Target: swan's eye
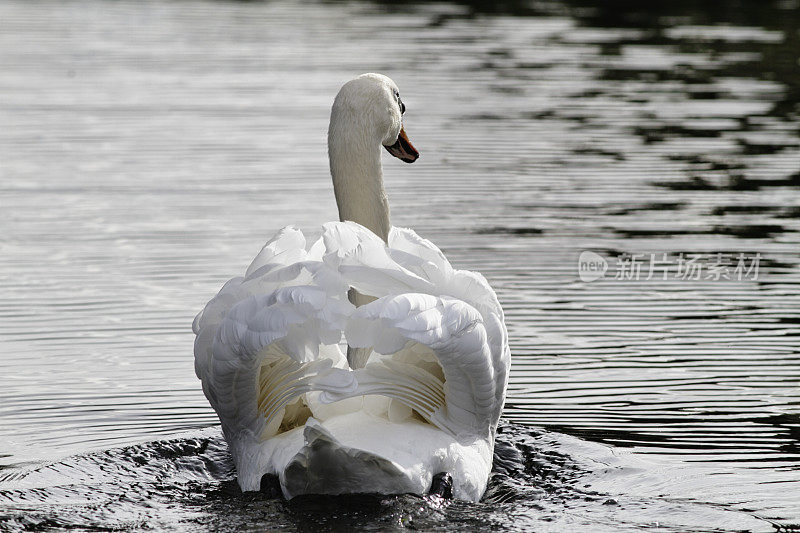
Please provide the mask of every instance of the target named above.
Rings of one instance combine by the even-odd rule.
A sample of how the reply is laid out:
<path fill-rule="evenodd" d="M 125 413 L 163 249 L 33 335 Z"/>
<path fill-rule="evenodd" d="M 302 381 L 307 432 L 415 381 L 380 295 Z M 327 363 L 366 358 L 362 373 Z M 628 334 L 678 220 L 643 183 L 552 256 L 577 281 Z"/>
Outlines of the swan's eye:
<path fill-rule="evenodd" d="M 394 95 L 399 105 L 401 111 L 401 115 L 404 114 L 405 110 L 406 110 L 405 106 L 400 97 L 399 92 L 400 91 L 394 90 Z"/>

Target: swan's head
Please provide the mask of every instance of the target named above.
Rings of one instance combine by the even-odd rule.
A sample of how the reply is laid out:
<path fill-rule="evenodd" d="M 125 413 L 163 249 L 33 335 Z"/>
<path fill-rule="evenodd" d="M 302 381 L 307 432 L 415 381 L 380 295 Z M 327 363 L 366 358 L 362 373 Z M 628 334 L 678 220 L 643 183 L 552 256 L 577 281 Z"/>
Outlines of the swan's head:
<path fill-rule="evenodd" d="M 383 145 L 389 153 L 407 163 L 412 163 L 420 156 L 409 140 L 403 128 L 402 118 L 405 111 L 405 107 L 396 84 L 388 77 L 381 74 L 367 73 L 350 80 L 340 90 L 333 104 L 329 136 L 349 137 L 348 130 L 365 136 L 365 141 Z"/>

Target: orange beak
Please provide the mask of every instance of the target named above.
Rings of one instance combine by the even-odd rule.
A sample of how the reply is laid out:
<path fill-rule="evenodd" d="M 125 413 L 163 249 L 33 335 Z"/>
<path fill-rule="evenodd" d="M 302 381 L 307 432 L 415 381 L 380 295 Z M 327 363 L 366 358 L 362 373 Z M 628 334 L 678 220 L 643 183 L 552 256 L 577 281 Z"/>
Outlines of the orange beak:
<path fill-rule="evenodd" d="M 397 140 L 392 146 L 384 146 L 389 153 L 407 163 L 412 163 L 420 157 L 418 152 L 411 143 L 406 134 L 402 126 L 397 139 Z"/>

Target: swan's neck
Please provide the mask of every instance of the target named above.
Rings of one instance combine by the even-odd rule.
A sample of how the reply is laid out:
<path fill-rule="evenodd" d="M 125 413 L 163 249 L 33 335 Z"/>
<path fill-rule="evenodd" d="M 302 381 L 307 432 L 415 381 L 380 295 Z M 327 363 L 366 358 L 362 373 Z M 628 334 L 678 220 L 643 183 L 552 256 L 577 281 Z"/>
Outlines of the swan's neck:
<path fill-rule="evenodd" d="M 329 159 L 335 195 L 341 221 L 353 221 L 365 226 L 387 242 L 390 226 L 388 199 L 383 184 L 381 160 L 381 146 L 364 126 L 356 120 L 349 120 L 334 110 L 331 119 L 328 137 Z"/>

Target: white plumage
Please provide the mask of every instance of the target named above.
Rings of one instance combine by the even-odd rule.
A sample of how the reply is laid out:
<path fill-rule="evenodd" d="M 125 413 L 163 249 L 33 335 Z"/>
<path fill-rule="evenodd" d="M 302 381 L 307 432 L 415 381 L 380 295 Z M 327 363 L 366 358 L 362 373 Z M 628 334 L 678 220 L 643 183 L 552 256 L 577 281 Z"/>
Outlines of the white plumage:
<path fill-rule="evenodd" d="M 477 501 L 483 494 L 491 467 L 495 431 L 504 400 L 510 356 L 502 310 L 492 289 L 480 274 L 453 269 L 439 249 L 410 230 L 390 227 L 383 240 L 377 230 L 349 221 L 324 224 L 322 236 L 309 246 L 301 230 L 287 226 L 265 245 L 241 277 L 230 279 L 195 319 L 195 369 L 207 398 L 219 416 L 237 468 L 239 484 L 243 490 L 258 490 L 263 474 L 277 474 L 286 498 L 309 493 L 426 493 L 435 473 L 451 473 L 455 498 Z M 391 113 L 385 124 L 391 131 L 363 131 L 362 137 L 373 136 L 378 159 L 378 175 L 370 164 L 356 164 L 351 171 L 331 154 L 334 182 L 377 181 L 373 188 L 383 191 L 378 148 L 389 139 L 407 139 Z M 354 84 L 356 91 L 345 98 L 356 113 L 360 93 L 365 106 L 384 106 L 381 94 L 401 105 L 392 81 L 380 75 L 364 75 L 344 86 L 337 100 Z M 351 369 L 340 342 L 346 341 L 367 363 Z M 375 158 L 366 140 L 361 155 L 350 145 L 347 157 Z M 368 220 L 388 220 L 388 204 L 384 214 L 372 204 Z M 372 201 L 363 195 L 348 205 L 349 213 L 360 213 L 358 203 Z M 351 145 L 358 132 L 350 132 L 346 139 Z M 415 152 L 409 143 L 400 153 Z"/>

